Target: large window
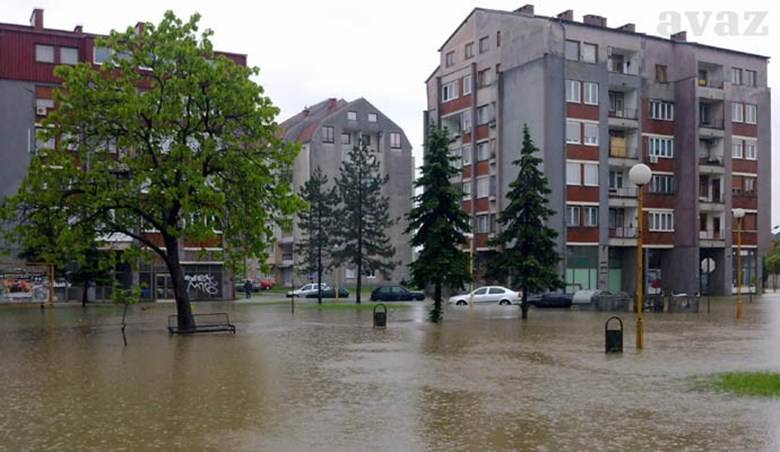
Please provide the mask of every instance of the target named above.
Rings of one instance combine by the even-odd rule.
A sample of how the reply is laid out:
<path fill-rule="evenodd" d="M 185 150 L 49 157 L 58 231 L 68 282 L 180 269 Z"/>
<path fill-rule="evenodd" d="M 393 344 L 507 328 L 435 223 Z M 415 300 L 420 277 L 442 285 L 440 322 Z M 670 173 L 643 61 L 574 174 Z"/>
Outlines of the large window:
<path fill-rule="evenodd" d="M 742 83 L 742 69 L 734 67 L 732 67 L 731 70 L 731 83 L 737 85 L 741 85 Z"/>
<path fill-rule="evenodd" d="M 486 36 L 479 40 L 479 50 L 480 54 L 487 52 L 489 49 L 489 38 L 490 37 Z"/>
<path fill-rule="evenodd" d="M 566 102 L 579 103 L 581 102 L 581 82 L 576 80 L 570 80 L 566 79 Z"/>
<path fill-rule="evenodd" d="M 93 60 L 95 64 L 102 64 L 109 60 L 112 57 L 113 51 L 111 48 L 103 47 L 94 47 L 93 54 Z"/>
<path fill-rule="evenodd" d="M 581 164 L 577 163 L 567 162 L 566 169 L 566 175 L 567 185 L 571 185 L 578 186 L 582 184 Z"/>
<path fill-rule="evenodd" d="M 598 227 L 598 216 L 599 208 L 595 206 L 586 206 L 584 209 L 584 218 L 583 225 L 586 227 Z"/>
<path fill-rule="evenodd" d="M 478 79 L 477 81 L 480 88 L 489 86 L 492 82 L 492 74 L 490 69 L 485 69 L 477 72 Z"/>
<path fill-rule="evenodd" d="M 598 124 L 588 123 L 584 123 L 584 144 L 592 146 L 598 146 L 599 142 L 599 128 Z"/>
<path fill-rule="evenodd" d="M 655 67 L 655 77 L 656 81 L 661 82 L 667 82 L 668 80 L 667 70 L 667 66 L 665 65 L 656 64 Z"/>
<path fill-rule="evenodd" d="M 461 127 L 463 132 L 470 132 L 472 125 L 472 114 L 470 110 L 469 111 L 463 112 L 461 115 Z"/>
<path fill-rule="evenodd" d="M 587 186 L 597 187 L 599 184 L 599 169 L 598 164 L 591 164 L 587 163 L 583 165 L 584 185 Z"/>
<path fill-rule="evenodd" d="M 462 155 L 463 165 L 470 165 L 471 163 L 471 151 L 470 147 L 466 146 L 465 145 L 462 149 Z"/>
<path fill-rule="evenodd" d="M 568 60 L 577 61 L 580 59 L 579 52 L 579 42 L 577 41 L 565 40 L 565 58 Z"/>
<path fill-rule="evenodd" d="M 400 149 L 401 147 L 401 134 L 398 132 L 391 132 L 390 135 L 390 145 L 392 149 Z"/>
<path fill-rule="evenodd" d="M 673 143 L 674 139 L 665 137 L 649 137 L 649 155 L 662 158 L 673 158 L 674 152 L 673 147 Z"/>
<path fill-rule="evenodd" d="M 322 141 L 325 143 L 334 143 L 334 128 L 331 126 L 323 126 L 322 129 Z"/>
<path fill-rule="evenodd" d="M 465 59 L 469 59 L 474 57 L 474 42 L 470 42 L 465 45 L 464 54 L 465 52 Z"/>
<path fill-rule="evenodd" d="M 649 115 L 650 119 L 672 121 L 674 118 L 674 104 L 670 102 L 651 100 L 649 103 Z"/>
<path fill-rule="evenodd" d="M 445 54 L 445 65 L 446 67 L 450 67 L 454 65 L 455 61 L 455 56 L 454 51 L 451 51 Z"/>
<path fill-rule="evenodd" d="M 483 177 L 476 180 L 476 198 L 482 198 L 490 196 L 490 177 Z"/>
<path fill-rule="evenodd" d="M 54 47 L 46 45 L 35 45 L 35 58 L 36 62 L 50 63 L 54 63 Z"/>
<path fill-rule="evenodd" d="M 477 125 L 483 125 L 493 120 L 493 111 L 492 104 L 487 104 L 489 105 L 484 105 L 477 108 Z"/>
<path fill-rule="evenodd" d="M 351 134 L 346 132 L 343 132 L 341 135 L 341 143 L 345 145 L 351 145 Z"/>
<path fill-rule="evenodd" d="M 745 104 L 745 122 L 749 124 L 757 124 L 757 106 L 753 104 Z"/>
<path fill-rule="evenodd" d="M 655 211 L 648 212 L 649 222 L 649 231 L 660 232 L 674 232 L 674 216 L 673 212 Z"/>
<path fill-rule="evenodd" d="M 580 227 L 580 206 L 567 205 L 566 210 L 566 223 L 567 227 Z"/>
<path fill-rule="evenodd" d="M 477 215 L 477 233 L 493 233 L 495 229 L 495 214 L 485 214 L 481 215 Z"/>
<path fill-rule="evenodd" d="M 745 105 L 737 102 L 732 102 L 732 122 L 744 122 L 745 118 Z"/>
<path fill-rule="evenodd" d="M 671 175 L 653 175 L 651 179 L 650 186 L 650 192 L 658 194 L 674 194 L 674 177 Z"/>
<path fill-rule="evenodd" d="M 566 134 L 567 132 L 566 139 L 567 143 L 576 144 L 581 144 L 581 123 L 576 121 L 567 121 Z"/>
<path fill-rule="evenodd" d="M 442 85 L 442 102 L 446 102 L 454 99 L 459 96 L 458 91 L 458 81 L 453 81 Z"/>
<path fill-rule="evenodd" d="M 471 197 L 472 185 L 470 181 L 468 182 L 463 182 L 462 185 L 463 199 L 470 199 Z"/>
<path fill-rule="evenodd" d="M 472 76 L 470 75 L 466 75 L 463 79 L 463 95 L 467 95 L 471 94 L 472 90 Z"/>
<path fill-rule="evenodd" d="M 748 160 L 757 160 L 757 141 L 753 140 L 745 140 L 745 151 L 744 158 Z"/>
<path fill-rule="evenodd" d="M 753 87 L 757 86 L 757 75 L 756 71 L 750 70 L 746 70 L 745 73 L 745 85 Z"/>
<path fill-rule="evenodd" d="M 583 84 L 584 98 L 584 103 L 591 105 L 599 105 L 599 84 L 592 82 L 586 82 Z"/>
<path fill-rule="evenodd" d="M 624 184 L 624 175 L 622 171 L 611 170 L 609 173 L 609 188 L 616 189 L 623 188 Z"/>
<path fill-rule="evenodd" d="M 375 113 L 368 113 L 367 118 L 368 122 L 371 122 L 376 123 L 377 121 L 377 114 Z"/>
<path fill-rule="evenodd" d="M 60 64 L 74 65 L 78 64 L 79 56 L 78 48 L 62 47 L 60 49 Z"/>
<path fill-rule="evenodd" d="M 597 61 L 598 46 L 596 44 L 584 43 L 582 45 L 582 55 L 581 61 L 591 63 L 596 63 Z"/>
<path fill-rule="evenodd" d="M 477 143 L 477 161 L 481 161 L 490 159 L 490 141 L 484 141 Z"/>
<path fill-rule="evenodd" d="M 357 112 L 355 111 L 348 111 L 347 115 L 347 119 L 351 121 L 356 121 L 357 119 Z"/>
<path fill-rule="evenodd" d="M 732 143 L 732 158 L 740 159 L 744 158 L 744 140 L 734 139 Z"/>

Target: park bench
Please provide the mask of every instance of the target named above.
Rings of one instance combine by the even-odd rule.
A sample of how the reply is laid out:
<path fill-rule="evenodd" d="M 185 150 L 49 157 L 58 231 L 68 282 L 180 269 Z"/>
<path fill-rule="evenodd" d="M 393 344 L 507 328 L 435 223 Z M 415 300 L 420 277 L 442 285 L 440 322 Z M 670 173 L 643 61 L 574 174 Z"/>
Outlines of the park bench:
<path fill-rule="evenodd" d="M 168 318 L 168 329 L 170 334 L 189 334 L 200 333 L 223 332 L 229 331 L 236 334 L 236 327 L 231 323 L 227 313 L 209 313 L 207 314 L 194 314 L 195 329 L 191 330 L 179 330 L 178 326 L 177 315 L 170 315 Z"/>

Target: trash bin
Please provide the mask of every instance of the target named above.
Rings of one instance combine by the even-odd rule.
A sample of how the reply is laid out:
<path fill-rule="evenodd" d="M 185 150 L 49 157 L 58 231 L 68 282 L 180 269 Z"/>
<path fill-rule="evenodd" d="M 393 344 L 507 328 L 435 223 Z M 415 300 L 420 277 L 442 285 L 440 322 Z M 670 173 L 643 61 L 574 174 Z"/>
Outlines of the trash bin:
<path fill-rule="evenodd" d="M 373 324 L 374 328 L 386 328 L 387 318 L 387 307 L 383 304 L 380 303 L 375 306 L 373 310 Z"/>
<path fill-rule="evenodd" d="M 612 316 L 605 323 L 605 353 L 623 353 L 623 320 L 616 316 Z M 610 329 L 610 324 L 614 319 L 618 322 L 619 329 Z"/>

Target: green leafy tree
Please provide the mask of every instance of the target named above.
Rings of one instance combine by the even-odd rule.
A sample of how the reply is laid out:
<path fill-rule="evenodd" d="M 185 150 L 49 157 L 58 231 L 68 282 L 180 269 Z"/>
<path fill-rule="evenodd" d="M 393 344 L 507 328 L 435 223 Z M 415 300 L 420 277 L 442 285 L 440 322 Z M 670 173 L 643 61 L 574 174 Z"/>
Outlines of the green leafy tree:
<path fill-rule="evenodd" d="M 307 208 L 301 210 L 298 214 L 298 225 L 302 234 L 302 239 L 298 246 L 303 256 L 303 264 L 300 270 L 307 275 L 316 275 L 316 283 L 321 287 L 323 274 L 332 256 L 331 254 L 333 242 L 332 235 L 335 230 L 335 214 L 334 210 L 338 204 L 338 196 L 335 185 L 328 190 L 328 179 L 319 166 L 313 172 L 310 178 L 303 186 L 300 192 L 301 199 L 307 203 Z M 318 294 L 318 303 L 322 304 L 322 295 L 321 290 Z"/>
<path fill-rule="evenodd" d="M 39 149 L 17 195 L 8 204 L 20 225 L 16 230 L 29 242 L 48 241 L 80 251 L 109 234 L 123 234 L 154 254 L 170 270 L 180 330 L 195 328 L 181 261 L 181 243 L 222 243 L 228 265 L 244 256 L 264 258 L 275 224 L 288 226 L 300 202 L 283 175 L 288 172 L 298 148 L 281 142 L 275 121 L 278 111 L 261 87 L 251 80 L 259 69 L 245 67 L 213 51 L 210 29 L 199 33 L 197 13 L 184 22 L 168 11 L 158 25 L 147 23 L 143 28 L 114 32 L 96 44 L 101 48 L 111 49 L 109 59 L 96 68 L 90 63 L 58 67 L 55 72 L 62 81 L 62 89 L 55 91 L 56 110 L 46 117 L 44 139 L 56 139 L 55 149 Z M 47 215 L 52 217 L 51 232 L 40 227 Z"/>
<path fill-rule="evenodd" d="M 413 234 L 410 245 L 420 248 L 418 258 L 410 265 L 411 279 L 417 287 L 434 286 L 434 307 L 430 314 L 431 321 L 437 322 L 441 319 L 442 287 L 461 288 L 471 279 L 468 255 L 461 250 L 467 243 L 464 233 L 470 230 L 469 216 L 461 209 L 462 190 L 451 183 L 451 179 L 459 174 L 454 166 L 448 148 L 448 130 L 431 125 L 428 134 L 427 146 L 424 164 L 421 169 L 421 176 L 415 183 L 415 187 L 423 191 L 413 198 L 415 205 L 408 215 L 407 234 Z"/>
<path fill-rule="evenodd" d="M 780 244 L 777 238 L 773 238 L 770 252 L 764 256 L 763 271 L 766 276 L 763 278 L 765 282 L 770 274 L 772 275 L 773 285 L 773 290 L 777 291 L 777 273 L 780 272 Z"/>
<path fill-rule="evenodd" d="M 382 187 L 389 179 L 388 175 L 380 175 L 380 165 L 375 151 L 369 148 L 365 140 L 360 139 L 358 144 L 349 152 L 349 160 L 342 162 L 339 175 L 336 179 L 340 205 L 336 212 L 338 223 L 336 249 L 333 253 L 336 263 L 355 266 L 356 272 L 356 303 L 361 304 L 362 277 L 366 274 L 379 273 L 387 278 L 390 272 L 395 266 L 395 262 L 390 260 L 395 254 L 395 250 L 385 232 L 394 222 L 389 216 L 389 198 L 381 194 Z"/>
<path fill-rule="evenodd" d="M 509 280 L 511 286 L 519 289 L 522 295 L 522 318 L 527 320 L 528 304 L 528 293 L 561 288 L 565 285 L 555 270 L 560 258 L 556 250 L 557 231 L 546 226 L 547 220 L 555 212 L 547 207 L 547 197 L 551 192 L 547 179 L 540 168 L 542 161 L 537 155 L 540 151 L 533 143 L 527 125 L 523 127 L 523 145 L 520 158 L 512 163 L 519 167 L 519 173 L 515 181 L 511 182 L 508 197 L 508 206 L 499 214 L 498 223 L 503 226 L 501 232 L 488 242 L 490 246 L 499 247 L 494 256 L 487 264 L 487 275 L 501 281 Z"/>

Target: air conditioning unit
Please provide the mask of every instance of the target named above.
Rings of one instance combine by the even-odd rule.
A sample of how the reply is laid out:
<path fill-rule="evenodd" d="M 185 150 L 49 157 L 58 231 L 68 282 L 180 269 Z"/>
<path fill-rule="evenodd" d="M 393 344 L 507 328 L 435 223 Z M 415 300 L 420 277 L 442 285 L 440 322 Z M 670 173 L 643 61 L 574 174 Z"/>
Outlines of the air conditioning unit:
<path fill-rule="evenodd" d="M 494 119 L 488 122 L 489 126 L 489 127 L 494 128 L 496 127 L 496 120 Z"/>
<path fill-rule="evenodd" d="M 658 162 L 658 156 L 656 155 L 649 155 L 648 158 L 649 163 L 653 164 L 657 164 Z"/>
<path fill-rule="evenodd" d="M 37 106 L 36 109 L 36 114 L 40 116 L 46 116 L 48 111 L 48 108 L 43 106 Z"/>

